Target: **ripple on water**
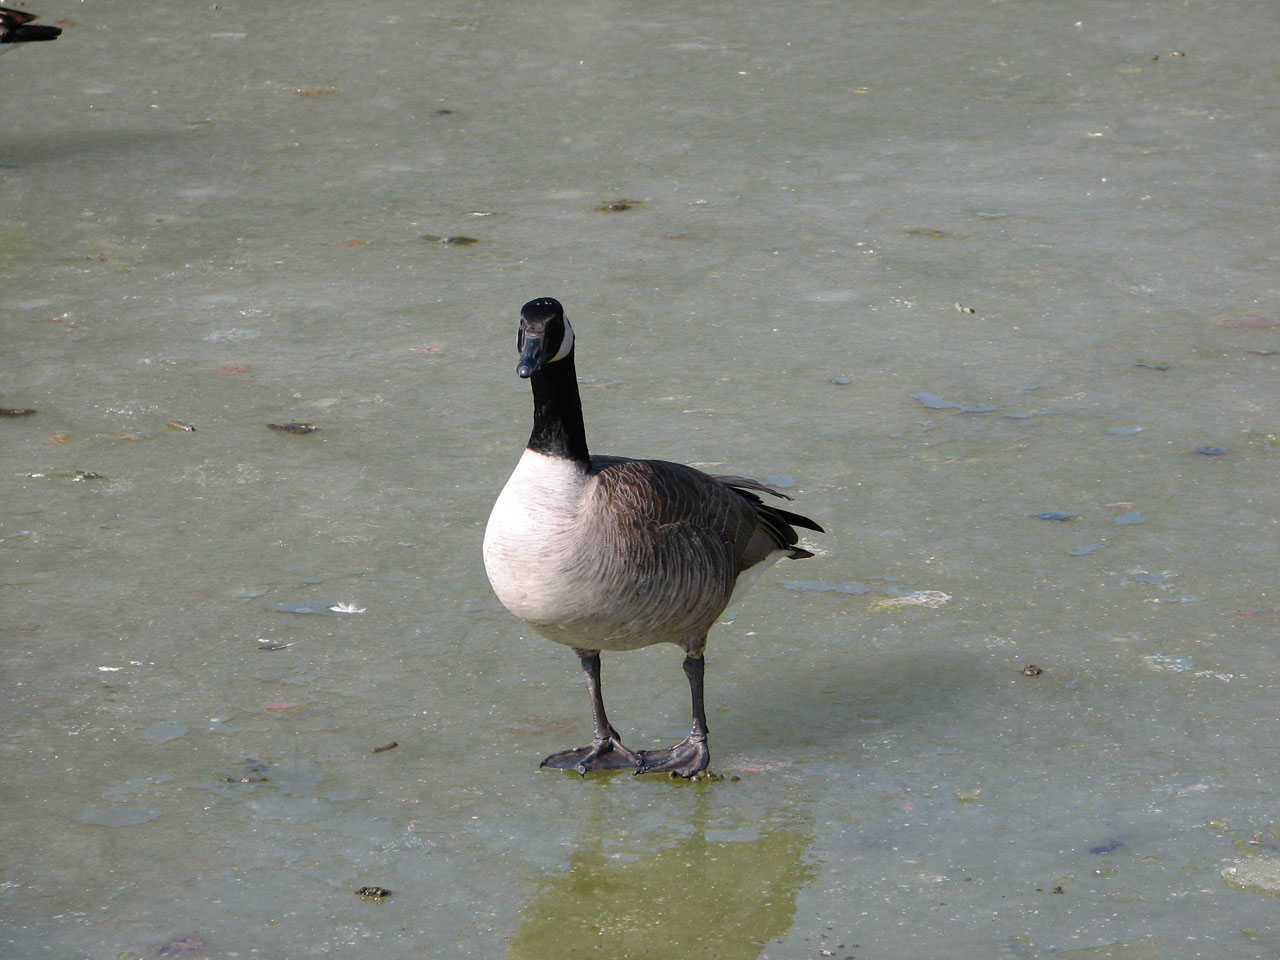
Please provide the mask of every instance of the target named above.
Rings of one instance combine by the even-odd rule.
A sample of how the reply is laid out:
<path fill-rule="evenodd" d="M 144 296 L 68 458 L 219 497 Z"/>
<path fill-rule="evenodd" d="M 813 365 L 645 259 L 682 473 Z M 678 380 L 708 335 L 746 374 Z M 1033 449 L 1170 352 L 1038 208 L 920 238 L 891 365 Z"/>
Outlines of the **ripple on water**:
<path fill-rule="evenodd" d="M 872 588 L 868 584 L 857 581 L 839 583 L 830 581 L 812 580 L 788 580 L 783 582 L 784 588 L 794 590 L 808 590 L 824 592 L 838 592 L 859 595 L 869 592 Z"/>
<path fill-rule="evenodd" d="M 141 824 L 160 817 L 160 811 L 142 806 L 127 805 L 104 808 L 88 808 L 80 816 L 80 821 L 87 824 L 115 827 Z"/>
<path fill-rule="evenodd" d="M 188 733 L 190 728 L 183 724 L 171 722 L 156 722 L 147 727 L 139 734 L 142 740 L 149 743 L 162 743 L 183 737 Z"/>

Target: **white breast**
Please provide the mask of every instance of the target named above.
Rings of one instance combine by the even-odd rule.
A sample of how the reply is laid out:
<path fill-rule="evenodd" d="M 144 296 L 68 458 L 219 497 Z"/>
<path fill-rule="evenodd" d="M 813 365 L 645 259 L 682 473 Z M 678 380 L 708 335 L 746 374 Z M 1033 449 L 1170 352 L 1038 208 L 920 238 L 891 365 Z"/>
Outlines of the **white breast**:
<path fill-rule="evenodd" d="M 520 618 L 536 624 L 554 622 L 564 615 L 563 579 L 557 575 L 572 553 L 572 534 L 587 476 L 578 464 L 564 458 L 550 456 L 526 449 L 495 503 L 486 526 L 483 548 L 484 567 L 495 594 L 507 609 Z"/>

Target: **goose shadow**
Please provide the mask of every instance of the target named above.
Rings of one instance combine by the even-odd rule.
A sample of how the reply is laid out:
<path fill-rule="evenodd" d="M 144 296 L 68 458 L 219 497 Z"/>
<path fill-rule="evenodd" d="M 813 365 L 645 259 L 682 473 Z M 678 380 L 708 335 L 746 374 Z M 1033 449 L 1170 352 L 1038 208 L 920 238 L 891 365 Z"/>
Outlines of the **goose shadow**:
<path fill-rule="evenodd" d="M 805 664 L 789 659 L 783 669 L 732 676 L 716 684 L 715 700 L 730 704 L 730 710 L 713 731 L 723 759 L 726 745 L 737 754 L 811 751 L 909 727 L 920 736 L 945 740 L 954 731 L 955 719 L 992 694 L 991 664 L 987 658 L 968 650 L 931 651 L 879 649 L 841 661 L 822 663 L 821 669 L 807 669 Z M 712 676 L 713 660 L 708 654 L 708 677 Z"/>

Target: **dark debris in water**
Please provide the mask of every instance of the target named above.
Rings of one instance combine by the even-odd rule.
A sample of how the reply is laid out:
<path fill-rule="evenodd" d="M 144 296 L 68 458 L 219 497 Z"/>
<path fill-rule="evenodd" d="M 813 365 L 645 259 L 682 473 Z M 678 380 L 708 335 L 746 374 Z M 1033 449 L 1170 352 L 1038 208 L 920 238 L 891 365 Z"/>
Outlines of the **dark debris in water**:
<path fill-rule="evenodd" d="M 905 229 L 905 233 L 910 236 L 928 239 L 957 239 L 962 237 L 962 234 L 957 233 L 937 228 L 921 226 L 913 226 Z"/>
<path fill-rule="evenodd" d="M 1046 520 L 1065 521 L 1073 519 L 1078 515 L 1075 512 L 1062 510 L 1046 510 L 1031 514 L 1035 518 Z"/>
<path fill-rule="evenodd" d="M 158 956 L 176 956 L 201 950 L 205 945 L 205 940 L 193 936 L 175 939 L 155 951 Z"/>
<path fill-rule="evenodd" d="M 1163 371 L 1170 369 L 1171 364 L 1162 362 L 1156 363 L 1140 361 L 1134 364 L 1135 368 Z"/>
<path fill-rule="evenodd" d="M 271 778 L 267 774 L 270 768 L 266 762 L 251 757 L 247 757 L 242 760 L 242 770 L 239 775 L 231 776 L 224 776 L 220 778 L 221 782 L 229 783 L 248 784 L 270 782 Z"/>
<path fill-rule="evenodd" d="M 1204 446 L 1193 451 L 1198 454 L 1209 456 L 1218 456 L 1228 453 L 1228 448 L 1224 446 Z"/>
<path fill-rule="evenodd" d="M 1096 855 L 1102 855 L 1112 853 L 1124 846 L 1124 840 L 1117 838 L 1110 838 L 1102 843 L 1089 848 L 1089 853 Z"/>
<path fill-rule="evenodd" d="M 275 430 L 297 435 L 312 433 L 320 428 L 312 424 L 297 422 L 291 422 L 282 424 L 271 423 L 267 424 L 269 429 Z"/>
<path fill-rule="evenodd" d="M 38 412 L 33 408 L 0 408 L 0 416 L 16 417 L 32 415 Z"/>
<path fill-rule="evenodd" d="M 1042 668 L 1035 664 L 1028 664 L 1023 668 L 1021 672 L 1023 676 L 1031 677 L 1040 676 L 1044 672 Z"/>
<path fill-rule="evenodd" d="M 422 240 L 452 246 L 461 246 L 470 245 L 479 241 L 475 238 L 459 235 L 435 235 L 427 234 L 422 236 Z"/>
<path fill-rule="evenodd" d="M 357 889 L 356 894 L 369 900 L 376 901 L 382 900 L 392 895 L 392 891 L 386 888 L 379 886 L 365 886 Z"/>
<path fill-rule="evenodd" d="M 1280 603 L 1276 603 L 1269 606 L 1260 607 L 1236 612 L 1233 616 L 1244 618 L 1275 614 L 1280 614 Z"/>
<path fill-rule="evenodd" d="M 593 211 L 610 213 L 623 212 L 629 210 L 638 205 L 640 201 L 624 199 L 618 199 L 600 204 L 592 208 Z"/>
<path fill-rule="evenodd" d="M 59 469 L 42 472 L 33 472 L 24 475 L 33 479 L 68 479 L 73 482 L 79 482 L 105 479 L 105 474 L 96 471 Z"/>

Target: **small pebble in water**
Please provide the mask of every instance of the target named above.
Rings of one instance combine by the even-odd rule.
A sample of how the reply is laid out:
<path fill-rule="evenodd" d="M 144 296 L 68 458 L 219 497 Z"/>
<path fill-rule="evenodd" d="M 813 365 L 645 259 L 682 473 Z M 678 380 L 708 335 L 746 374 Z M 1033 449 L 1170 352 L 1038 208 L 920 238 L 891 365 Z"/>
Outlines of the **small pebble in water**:
<path fill-rule="evenodd" d="M 1033 664 L 1029 664 L 1021 670 L 1023 676 L 1033 677 L 1042 675 L 1043 669 L 1037 665 Z"/>
<path fill-rule="evenodd" d="M 622 212 L 631 209 L 639 203 L 639 201 L 620 199 L 595 206 L 593 210 L 597 212 Z"/>
<path fill-rule="evenodd" d="M 358 889 L 356 892 L 359 896 L 372 900 L 380 900 L 393 895 L 391 890 L 378 886 L 366 886 Z"/>

